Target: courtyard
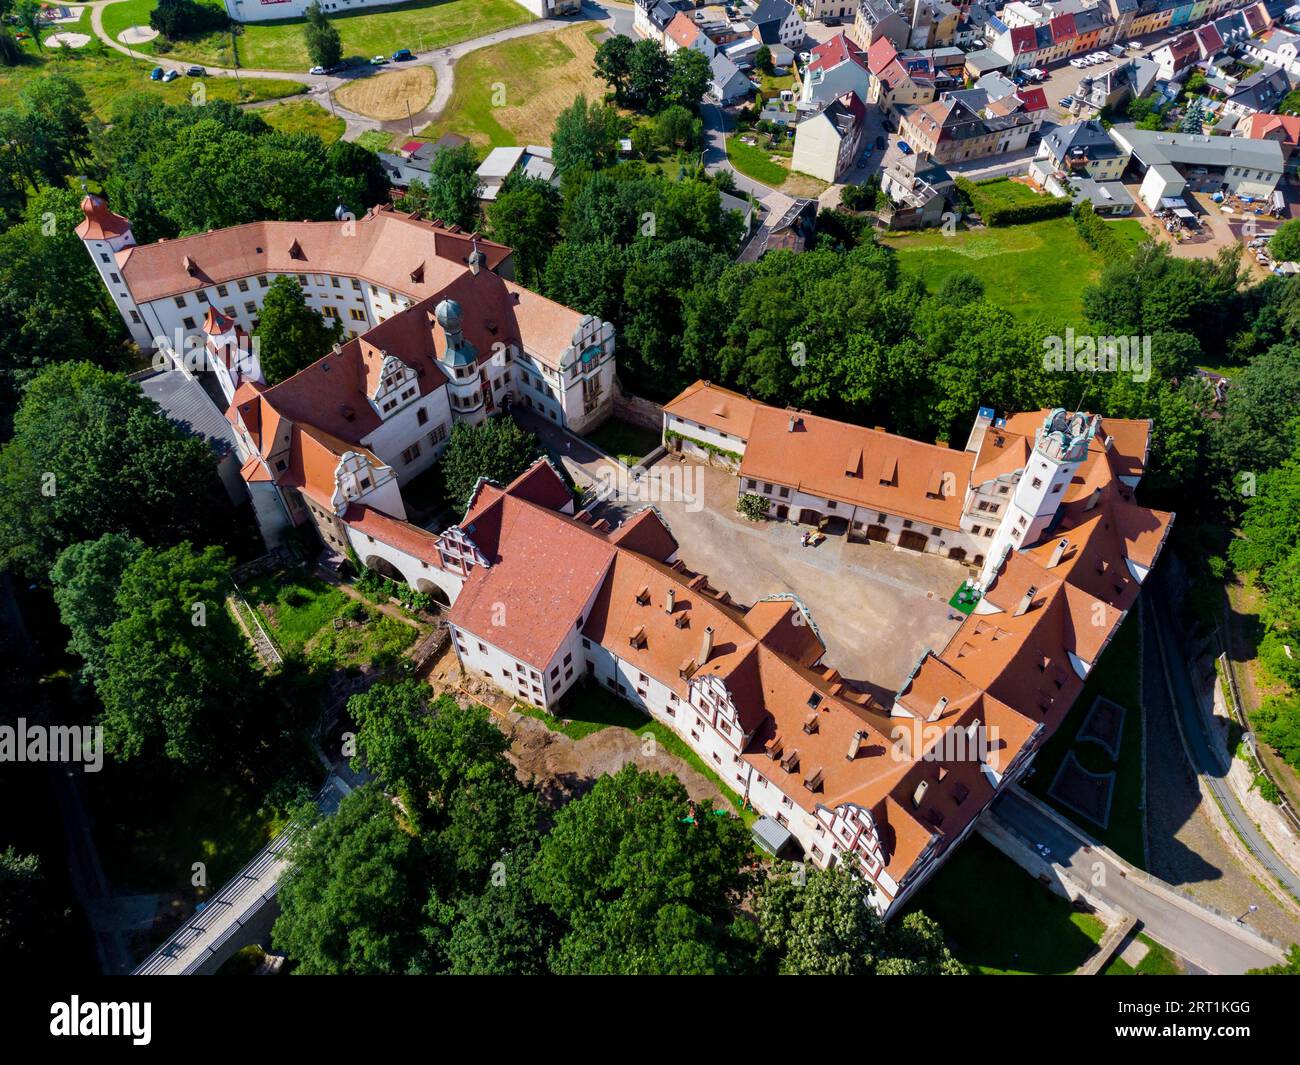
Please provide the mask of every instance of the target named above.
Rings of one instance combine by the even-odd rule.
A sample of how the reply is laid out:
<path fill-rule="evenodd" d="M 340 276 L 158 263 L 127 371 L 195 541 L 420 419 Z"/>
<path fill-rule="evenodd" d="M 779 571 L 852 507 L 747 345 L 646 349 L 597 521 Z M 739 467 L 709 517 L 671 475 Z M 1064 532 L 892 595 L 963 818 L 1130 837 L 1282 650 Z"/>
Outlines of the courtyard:
<path fill-rule="evenodd" d="M 825 663 L 839 670 L 845 680 L 888 704 L 926 647 L 941 651 L 962 620 L 946 603 L 970 571 L 960 562 L 874 543 L 852 543 L 842 536 L 830 536 L 815 548 L 799 544 L 805 526 L 778 521 L 751 522 L 735 511 L 738 480 L 725 470 L 668 457 L 647 469 L 632 488 L 616 462 L 568 434 L 535 418 L 519 417 L 526 428 L 538 434 L 553 460 L 562 463 L 580 486 L 613 487 L 615 491 L 592 508 L 613 526 L 649 504 L 656 507 L 680 544 L 679 557 L 689 569 L 706 575 L 714 588 L 727 591 L 735 602 L 749 605 L 767 596 L 793 594 L 807 607 L 827 649 Z"/>

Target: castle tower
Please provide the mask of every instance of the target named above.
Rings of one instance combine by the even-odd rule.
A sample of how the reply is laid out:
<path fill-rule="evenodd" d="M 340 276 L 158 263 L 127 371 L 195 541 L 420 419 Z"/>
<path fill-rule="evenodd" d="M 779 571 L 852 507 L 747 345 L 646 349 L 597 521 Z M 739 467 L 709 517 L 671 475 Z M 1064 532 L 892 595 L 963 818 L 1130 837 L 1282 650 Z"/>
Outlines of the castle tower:
<path fill-rule="evenodd" d="M 243 382 L 266 384 L 247 332 L 233 319 L 228 317 L 209 304 L 203 327 L 205 338 L 206 366 L 215 373 L 228 403 L 233 402 L 234 394 Z"/>
<path fill-rule="evenodd" d="M 465 338 L 462 331 L 463 313 L 459 304 L 453 299 L 443 299 L 435 308 L 434 316 L 444 335 L 444 341 L 438 359 L 449 379 L 448 391 L 453 419 L 467 421 L 473 424 L 483 421 L 487 414 L 485 399 L 478 367 L 478 353 L 475 345 Z"/>
<path fill-rule="evenodd" d="M 102 198 L 88 193 L 81 203 L 84 219 L 76 228 L 76 233 L 82 240 L 124 321 L 133 340 L 144 350 L 152 347 L 153 337 L 121 274 L 117 258 L 118 253 L 136 245 L 128 218 L 113 213 Z"/>
<path fill-rule="evenodd" d="M 1099 418 L 1082 412 L 1069 413 L 1060 407 L 1049 413 L 1037 435 L 1034 448 L 1021 475 L 1001 522 L 991 542 L 978 583 L 981 589 L 987 589 L 1009 550 L 1034 545 L 1047 533 L 1058 511 L 1066 489 L 1088 452 L 1089 445 L 1098 428 Z"/>

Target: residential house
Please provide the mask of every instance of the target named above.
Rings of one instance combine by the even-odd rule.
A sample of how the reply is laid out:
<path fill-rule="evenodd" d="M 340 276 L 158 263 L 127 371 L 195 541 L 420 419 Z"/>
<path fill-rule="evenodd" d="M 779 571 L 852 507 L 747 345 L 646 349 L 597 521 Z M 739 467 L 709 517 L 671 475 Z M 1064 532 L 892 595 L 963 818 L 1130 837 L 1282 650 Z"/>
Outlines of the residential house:
<path fill-rule="evenodd" d="M 1031 133 L 1037 128 L 1038 122 L 1019 107 L 999 115 L 992 106 L 982 113 L 951 94 L 946 94 L 937 101 L 911 109 L 901 121 L 899 134 L 913 149 L 927 152 L 943 165 L 1016 151 L 1025 146 Z"/>
<path fill-rule="evenodd" d="M 814 20 L 841 20 L 853 18 L 855 13 L 856 0 L 808 0 L 803 5 L 809 19 Z"/>
<path fill-rule="evenodd" d="M 1281 146 L 1284 160 L 1288 166 L 1293 168 L 1292 160 L 1300 143 L 1300 116 L 1285 114 L 1273 114 L 1257 112 L 1246 116 L 1236 127 L 1235 135 L 1250 139 L 1275 141 Z"/>
<path fill-rule="evenodd" d="M 1271 113 L 1277 111 L 1282 101 L 1291 92 L 1292 84 L 1289 74 L 1285 70 L 1275 67 L 1266 67 L 1237 83 L 1225 99 L 1223 105 L 1224 115 L 1243 117 L 1258 113 Z"/>
<path fill-rule="evenodd" d="M 1080 79 L 1075 98 L 1082 107 L 1087 107 L 1099 112 L 1108 109 L 1115 111 L 1122 107 L 1130 100 L 1146 96 L 1154 87 L 1158 78 L 1158 67 L 1152 60 L 1135 58 L 1122 60 L 1104 69 L 1099 73 L 1086 75 Z"/>
<path fill-rule="evenodd" d="M 973 80 L 977 79 L 989 73 L 999 73 L 1007 70 L 1010 64 L 1010 60 L 989 48 L 983 48 L 966 53 L 964 61 L 964 69 L 966 76 Z"/>
<path fill-rule="evenodd" d="M 665 43 L 667 29 L 679 12 L 688 12 L 693 10 L 695 6 L 694 0 L 634 0 L 633 17 L 633 29 L 635 33 L 644 38 L 655 40 L 661 44 Z"/>
<path fill-rule="evenodd" d="M 1052 129 L 1042 140 L 1029 172 L 1031 179 L 1053 196 L 1069 196 L 1075 203 L 1089 202 L 1097 213 L 1106 216 L 1128 216 L 1135 208 L 1135 203 L 1120 180 L 1128 163 L 1128 156 L 1111 138 L 1098 120 L 1088 120 Z"/>
<path fill-rule="evenodd" d="M 689 12 L 678 12 L 666 29 L 664 43 L 666 52 L 670 55 L 680 49 L 685 48 L 697 51 L 710 60 L 717 52 L 717 45 Z"/>
<path fill-rule="evenodd" d="M 758 86 L 726 55 L 719 51 L 710 61 L 710 92 L 717 101 L 725 106 L 747 99 L 757 90 Z"/>
<path fill-rule="evenodd" d="M 762 214 L 759 225 L 738 256 L 739 261 L 757 261 L 770 250 L 804 251 L 815 233 L 818 204 L 816 199 L 793 198 L 775 190 L 760 199 L 759 204 Z"/>
<path fill-rule="evenodd" d="M 855 92 L 849 91 L 824 106 L 816 113 L 804 118 L 796 127 L 791 169 L 815 177 L 832 184 L 838 183 L 855 165 L 862 147 L 866 126 L 866 106 Z"/>
<path fill-rule="evenodd" d="M 936 227 L 943 222 L 955 195 L 955 183 L 948 171 L 924 152 L 903 152 L 896 141 L 889 146 L 883 159 L 881 171 L 881 187 L 890 199 L 890 206 L 877 214 L 887 230 L 899 230 Z"/>
<path fill-rule="evenodd" d="M 761 0 L 747 20 L 752 26 L 754 38 L 767 45 L 780 44 L 796 50 L 802 45 L 806 36 L 806 26 L 793 5 L 786 0 Z"/>
<path fill-rule="evenodd" d="M 908 42 L 910 49 L 922 49 L 954 45 L 960 18 L 960 8 L 945 0 L 912 0 L 912 18 Z"/>
<path fill-rule="evenodd" d="M 445 133 L 436 142 L 410 141 L 403 145 L 398 154 L 383 152 L 378 153 L 381 164 L 391 184 L 400 188 L 408 188 L 412 181 L 429 182 L 433 160 L 443 151 L 468 144 L 468 138 L 452 133 Z"/>
<path fill-rule="evenodd" d="M 885 38 L 899 51 L 909 48 L 911 29 L 910 22 L 905 13 L 888 0 L 862 0 L 857 9 L 850 35 L 860 48 L 867 50 L 878 40 Z"/>
<path fill-rule="evenodd" d="M 1293 75 L 1300 76 L 1300 36 L 1290 30 L 1276 26 L 1257 38 L 1245 37 L 1242 43 L 1243 54 L 1267 66 L 1280 68 Z"/>
<path fill-rule="evenodd" d="M 1182 80 L 1184 76 L 1197 66 L 1201 60 L 1201 46 L 1195 34 L 1189 32 L 1180 35 L 1153 52 L 1151 58 L 1156 63 L 1159 78 L 1167 81 Z"/>
<path fill-rule="evenodd" d="M 870 94 L 870 76 L 866 52 L 843 32 L 814 47 L 808 65 L 797 74 L 799 101 L 805 104 L 832 101 L 847 92 L 853 92 L 862 100 L 867 100 Z"/>

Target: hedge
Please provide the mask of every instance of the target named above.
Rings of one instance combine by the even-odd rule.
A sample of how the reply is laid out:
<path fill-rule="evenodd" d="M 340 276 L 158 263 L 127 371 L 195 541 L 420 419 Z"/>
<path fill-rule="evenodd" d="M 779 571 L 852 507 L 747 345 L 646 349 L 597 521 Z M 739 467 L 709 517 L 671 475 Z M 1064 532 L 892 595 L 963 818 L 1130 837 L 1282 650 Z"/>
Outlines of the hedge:
<path fill-rule="evenodd" d="M 1125 259 L 1129 256 L 1127 251 L 1104 220 L 1096 214 L 1091 204 L 1084 202 L 1075 207 L 1072 212 L 1075 225 L 1081 238 L 1108 261 Z"/>
<path fill-rule="evenodd" d="M 1050 198 L 1041 202 L 1012 205 L 991 209 L 982 215 L 983 221 L 989 226 L 1003 226 L 1021 224 L 1061 217 L 1071 212 L 1071 202 L 1064 198 Z"/>

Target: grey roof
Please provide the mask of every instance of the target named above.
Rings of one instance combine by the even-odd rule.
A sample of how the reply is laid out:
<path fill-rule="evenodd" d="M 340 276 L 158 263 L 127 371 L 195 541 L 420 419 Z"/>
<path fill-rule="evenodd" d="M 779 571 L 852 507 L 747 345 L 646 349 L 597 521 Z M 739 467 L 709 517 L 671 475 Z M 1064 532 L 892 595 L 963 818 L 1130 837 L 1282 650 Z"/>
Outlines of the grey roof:
<path fill-rule="evenodd" d="M 1109 208 L 1120 205 L 1134 206 L 1134 200 L 1122 183 L 1117 181 L 1099 182 L 1087 177 L 1071 175 L 1069 181 L 1075 190 L 1072 199 L 1074 203 L 1086 201 L 1098 208 Z"/>
<path fill-rule="evenodd" d="M 1283 169 L 1283 153 L 1281 145 L 1275 141 L 1142 130 L 1130 124 L 1112 126 L 1111 135 L 1128 146 L 1136 157 L 1147 166 L 1173 165 L 1232 166 L 1248 167 L 1281 173 Z"/>
<path fill-rule="evenodd" d="M 793 10 L 792 5 L 786 0 L 761 0 L 750 19 L 757 28 L 774 21 L 779 24 L 783 23 Z"/>
<path fill-rule="evenodd" d="M 775 856 L 780 856 L 792 843 L 794 838 L 792 833 L 773 819 L 766 817 L 762 817 L 755 822 L 752 828 L 752 836 L 755 842 L 764 849 Z"/>
<path fill-rule="evenodd" d="M 965 54 L 965 63 L 980 74 L 1005 69 L 1010 65 L 1010 61 L 992 49 L 982 48 Z"/>
<path fill-rule="evenodd" d="M 1063 158 L 1069 151 L 1080 149 L 1090 158 L 1099 158 L 1117 155 L 1119 151 L 1114 142 L 1099 122 L 1095 120 L 1088 120 L 1054 128 L 1043 138 L 1043 142 L 1057 159 Z"/>
<path fill-rule="evenodd" d="M 1267 67 L 1240 81 L 1228 97 L 1228 102 L 1236 106 L 1248 108 L 1255 111 L 1272 112 L 1291 89 L 1290 79 L 1286 72 L 1279 67 Z"/>
<path fill-rule="evenodd" d="M 236 447 L 233 427 L 198 380 L 179 370 L 162 370 L 138 381 L 142 392 L 159 405 L 163 413 L 169 420 L 208 442 L 216 453 L 223 456 Z"/>

